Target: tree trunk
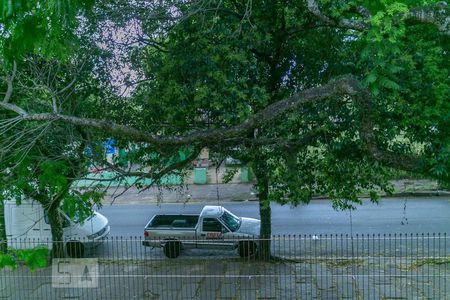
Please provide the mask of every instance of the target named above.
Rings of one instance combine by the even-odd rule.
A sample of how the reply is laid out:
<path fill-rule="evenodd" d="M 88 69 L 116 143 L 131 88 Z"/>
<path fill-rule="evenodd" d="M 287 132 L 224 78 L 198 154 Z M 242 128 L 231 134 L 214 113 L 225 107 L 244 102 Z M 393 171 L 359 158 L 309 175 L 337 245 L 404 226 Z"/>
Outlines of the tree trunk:
<path fill-rule="evenodd" d="M 7 249 L 6 229 L 4 207 L 4 200 L 0 200 L 0 254 L 2 253 L 6 253 Z"/>
<path fill-rule="evenodd" d="M 47 212 L 49 223 L 51 228 L 52 240 L 52 258 L 61 258 L 65 257 L 63 234 L 63 222 L 62 217 L 60 211 L 61 202 L 63 201 L 63 197 L 65 196 L 69 189 L 70 184 L 65 187 L 65 188 L 59 195 L 53 198 L 46 198 L 45 200 L 41 199 L 40 203 L 43 205 L 44 209 L 47 208 L 46 212 Z"/>
<path fill-rule="evenodd" d="M 267 178 L 262 178 L 261 184 L 258 184 L 259 190 L 259 206 L 261 222 L 260 233 L 261 240 L 260 244 L 259 253 L 261 260 L 269 260 L 271 256 L 271 212 L 270 201 L 268 198 L 268 183 Z"/>
<path fill-rule="evenodd" d="M 256 186 L 258 190 L 259 207 L 261 223 L 260 232 L 260 237 L 261 239 L 259 247 L 259 255 L 260 259 L 265 260 L 269 260 L 271 257 L 271 212 L 269 196 L 269 179 L 267 176 L 265 159 L 258 154 L 254 167 L 254 171 L 257 181 Z"/>
<path fill-rule="evenodd" d="M 60 213 L 59 212 L 60 205 L 62 200 L 62 196 L 56 197 L 52 199 L 47 196 L 45 192 L 37 193 L 30 189 L 24 189 L 24 193 L 29 199 L 33 199 L 39 202 L 42 207 L 47 215 L 49 224 L 51 229 L 52 239 L 52 257 L 56 258 L 60 258 L 65 257 L 64 245 L 63 240 L 63 225 Z M 60 194 L 64 196 L 64 193 Z"/>
<path fill-rule="evenodd" d="M 47 212 L 50 226 L 51 224 L 52 242 L 53 243 L 52 250 L 52 257 L 57 258 L 61 258 L 65 256 L 63 238 L 63 226 L 60 213 L 59 212 L 59 205 L 51 205 Z"/>

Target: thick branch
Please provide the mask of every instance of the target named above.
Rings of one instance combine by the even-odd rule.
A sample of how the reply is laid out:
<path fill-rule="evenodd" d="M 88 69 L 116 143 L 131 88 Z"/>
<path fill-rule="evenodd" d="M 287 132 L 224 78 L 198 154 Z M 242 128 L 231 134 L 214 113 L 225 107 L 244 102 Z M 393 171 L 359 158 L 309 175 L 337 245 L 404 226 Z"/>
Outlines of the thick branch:
<path fill-rule="evenodd" d="M 309 89 L 296 94 L 286 99 L 273 104 L 251 117 L 241 124 L 228 128 L 223 128 L 200 131 L 178 136 L 168 137 L 164 137 L 156 135 L 125 125 L 118 124 L 110 121 L 70 116 L 62 114 L 40 113 L 29 114 L 18 106 L 0 103 L 0 106 L 8 110 L 14 111 L 20 115 L 23 120 L 32 121 L 62 121 L 66 123 L 88 127 L 101 130 L 110 134 L 124 136 L 132 139 L 136 141 L 147 142 L 157 145 L 184 145 L 197 143 L 204 144 L 210 144 L 219 143 L 225 139 L 235 138 L 244 136 L 266 123 L 299 106 L 306 103 L 318 101 L 334 96 L 343 95 L 356 95 L 356 89 L 359 85 L 358 81 L 350 77 L 346 77 L 329 83 L 322 86 Z"/>
<path fill-rule="evenodd" d="M 173 171 L 183 169 L 199 156 L 201 148 L 197 147 L 197 148 L 193 149 L 192 153 L 185 158 L 184 160 L 180 160 L 176 162 L 171 163 L 166 166 L 162 168 L 156 168 L 147 172 L 141 171 L 134 171 L 124 170 L 106 161 L 103 162 L 111 169 L 115 171 L 119 174 L 118 177 L 130 176 L 137 177 L 140 179 L 147 178 L 153 179 L 154 182 L 156 182 L 166 175 Z"/>
<path fill-rule="evenodd" d="M 156 184 L 158 185 L 160 180 L 166 175 L 170 173 L 175 170 L 179 170 L 184 168 L 197 158 L 200 153 L 201 148 L 199 147 L 193 149 L 193 152 L 184 159 L 174 163 L 172 163 L 167 166 L 155 171 L 146 172 L 134 171 L 126 171 L 119 168 L 107 162 L 105 163 L 113 170 L 120 174 L 112 179 L 113 180 L 120 179 L 129 176 L 134 176 L 138 177 L 136 183 L 144 178 L 148 178 L 153 179 L 151 183 L 143 188 L 140 192 L 147 190 Z M 117 195 L 114 196 L 114 200 L 119 197 L 129 190 L 132 186 L 130 185 Z"/>
<path fill-rule="evenodd" d="M 384 165 L 389 167 L 406 171 L 420 173 L 423 167 L 423 161 L 420 157 L 412 155 L 395 153 L 395 152 L 379 148 L 376 142 L 373 130 L 372 111 L 372 100 L 371 95 L 368 90 L 361 87 L 360 91 L 355 98 L 360 108 L 361 124 L 360 133 L 359 131 L 360 138 L 363 142 L 366 150 L 372 158 Z"/>
<path fill-rule="evenodd" d="M 13 69 L 11 75 L 10 75 L 6 77 L 7 85 L 7 90 L 4 97 L 3 102 L 3 103 L 7 103 L 9 102 L 12 95 L 13 89 L 13 84 L 14 78 L 16 74 L 17 68 L 16 62 L 14 60 L 13 65 Z"/>
<path fill-rule="evenodd" d="M 226 145 L 233 141 L 239 141 L 245 143 L 245 138 L 256 129 L 292 110 L 306 103 L 315 102 L 326 99 L 330 97 L 348 95 L 355 99 L 361 113 L 361 122 L 360 137 L 368 154 L 384 165 L 399 169 L 415 172 L 421 171 L 422 161 L 419 157 L 397 153 L 379 148 L 374 138 L 371 105 L 371 96 L 368 90 L 361 85 L 359 81 L 351 77 L 345 77 L 322 86 L 313 88 L 303 91 L 269 106 L 254 115 L 242 123 L 232 127 L 198 131 L 178 136 L 167 137 L 155 135 L 132 127 L 107 121 L 87 118 L 82 118 L 60 114 L 43 113 L 29 114 L 21 108 L 9 103 L 0 102 L 0 107 L 17 112 L 22 120 L 33 121 L 60 121 L 71 124 L 98 129 L 110 134 L 126 137 L 137 142 L 146 142 L 161 146 L 204 145 Z M 309 143 L 317 133 L 312 132 L 311 135 L 307 135 L 297 141 L 290 141 L 286 146 L 302 147 L 305 143 Z M 157 174 L 147 174 L 152 177 L 164 174 L 166 170 Z M 274 141 L 264 141 L 272 145 Z M 148 176 L 143 174 L 133 174 L 140 176 Z M 259 145 L 261 141 L 256 141 Z"/>
<path fill-rule="evenodd" d="M 443 1 L 421 7 L 411 8 L 406 14 L 399 14 L 397 17 L 398 21 L 402 18 L 435 25 L 437 29 L 447 35 L 450 35 L 450 24 L 449 7 L 447 3 Z M 360 6 L 355 8 L 354 11 L 360 15 L 362 19 L 347 19 L 335 20 L 322 13 L 316 0 L 307 0 L 307 7 L 310 13 L 311 13 L 324 23 L 330 26 L 362 31 L 367 30 L 370 26 L 370 15 L 367 9 Z"/>
<path fill-rule="evenodd" d="M 53 93 L 51 94 L 52 102 L 53 113 L 56 114 L 58 113 L 57 101 L 56 97 Z"/>
<path fill-rule="evenodd" d="M 28 115 L 28 114 L 26 111 L 19 107 L 13 104 L 3 101 L 1 102 L 0 103 L 0 107 L 4 108 L 6 110 L 12 111 L 17 113 L 19 115 L 24 118 L 24 117 Z"/>
<path fill-rule="evenodd" d="M 450 35 L 450 22 L 449 7 L 447 3 L 443 1 L 433 4 L 428 6 L 410 9 L 410 10 L 407 14 L 408 19 L 417 21 L 423 23 L 427 23 L 435 25 L 439 31 L 443 32 L 447 35 Z"/>
<path fill-rule="evenodd" d="M 360 31 L 367 29 L 369 25 L 368 21 L 370 16 L 367 10 L 361 7 L 358 8 L 357 11 L 363 18 L 362 20 L 358 20 L 344 19 L 337 21 L 323 14 L 320 9 L 318 3 L 314 0 L 307 0 L 307 6 L 308 10 L 320 20 L 324 23 L 331 26 L 345 28 Z"/>
<path fill-rule="evenodd" d="M 326 132 L 326 128 L 320 127 L 312 130 L 297 137 L 288 138 L 284 137 L 264 138 L 244 138 L 227 140 L 224 142 L 230 145 L 235 145 L 239 143 L 250 147 L 269 146 L 275 146 L 278 148 L 282 148 L 286 150 L 293 151 L 300 149 L 312 144 L 313 142 L 318 140 L 318 138 Z"/>

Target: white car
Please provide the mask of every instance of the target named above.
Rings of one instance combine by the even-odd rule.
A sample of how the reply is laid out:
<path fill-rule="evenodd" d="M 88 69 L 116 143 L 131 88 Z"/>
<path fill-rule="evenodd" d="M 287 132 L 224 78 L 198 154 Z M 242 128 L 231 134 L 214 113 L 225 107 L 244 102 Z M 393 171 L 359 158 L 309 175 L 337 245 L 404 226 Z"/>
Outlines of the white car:
<path fill-rule="evenodd" d="M 24 249 L 33 248 L 39 245 L 44 245 L 51 249 L 52 243 L 51 229 L 47 217 L 41 204 L 34 200 L 26 199 L 21 201 L 21 205 L 17 205 L 15 200 L 7 200 L 4 205 L 6 233 L 8 246 L 17 249 Z M 65 246 L 68 255 L 72 257 L 83 257 L 85 248 L 90 248 L 99 244 L 109 234 L 110 230 L 107 218 L 98 212 L 94 212 L 94 214 L 82 223 L 73 221 L 60 209 L 60 213 L 63 220 L 63 234 Z"/>

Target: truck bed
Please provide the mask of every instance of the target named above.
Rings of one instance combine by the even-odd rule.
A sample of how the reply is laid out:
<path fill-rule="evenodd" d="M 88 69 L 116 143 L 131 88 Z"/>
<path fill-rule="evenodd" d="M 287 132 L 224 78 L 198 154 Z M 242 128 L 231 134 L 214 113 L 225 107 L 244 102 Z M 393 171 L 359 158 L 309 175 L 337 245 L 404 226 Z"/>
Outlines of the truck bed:
<path fill-rule="evenodd" d="M 199 215 L 155 215 L 146 226 L 145 229 L 170 229 L 174 228 L 179 229 L 185 229 L 192 230 L 196 228 L 199 219 Z"/>

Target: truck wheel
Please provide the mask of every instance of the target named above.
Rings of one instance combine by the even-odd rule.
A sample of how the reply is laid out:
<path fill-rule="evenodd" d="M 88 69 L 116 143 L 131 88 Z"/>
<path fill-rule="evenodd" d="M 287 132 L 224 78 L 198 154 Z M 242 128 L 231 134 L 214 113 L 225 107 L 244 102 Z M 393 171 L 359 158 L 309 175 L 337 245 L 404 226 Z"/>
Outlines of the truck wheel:
<path fill-rule="evenodd" d="M 240 256 L 244 258 L 245 257 L 253 256 L 256 253 L 257 247 L 255 243 L 250 241 L 240 241 L 238 245 L 238 252 Z"/>
<path fill-rule="evenodd" d="M 164 246 L 163 250 L 165 255 L 169 258 L 175 258 L 179 256 L 181 252 L 181 243 L 177 241 L 168 241 Z"/>
<path fill-rule="evenodd" d="M 77 241 L 69 241 L 66 243 L 66 247 L 67 255 L 72 258 L 80 258 L 84 257 L 84 246 L 81 242 Z"/>

